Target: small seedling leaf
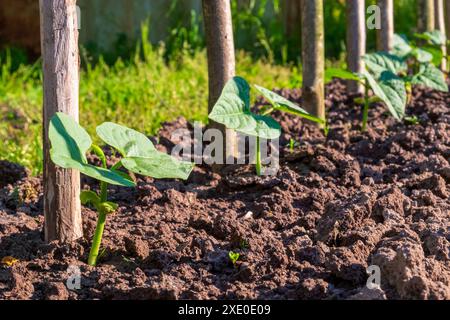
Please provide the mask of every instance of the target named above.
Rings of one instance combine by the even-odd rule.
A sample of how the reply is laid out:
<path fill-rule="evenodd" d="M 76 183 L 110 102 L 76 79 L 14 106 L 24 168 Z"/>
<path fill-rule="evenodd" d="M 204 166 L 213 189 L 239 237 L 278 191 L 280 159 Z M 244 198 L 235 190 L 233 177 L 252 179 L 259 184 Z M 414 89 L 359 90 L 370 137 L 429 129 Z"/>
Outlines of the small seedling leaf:
<path fill-rule="evenodd" d="M 236 264 L 240 257 L 240 254 L 238 253 L 236 253 L 232 251 L 229 252 L 229 257 L 233 265 L 237 265 Z"/>
<path fill-rule="evenodd" d="M 338 68 L 329 68 L 325 70 L 325 78 L 330 80 L 333 78 L 338 78 L 346 80 L 351 80 L 358 81 L 362 79 L 358 76 L 358 75 L 347 70 L 342 69 Z"/>
<path fill-rule="evenodd" d="M 86 175 L 101 181 L 116 185 L 131 187 L 135 186 L 134 182 L 124 178 L 110 170 L 94 166 L 87 163 L 86 154 L 92 144 L 92 140 L 86 131 L 71 117 L 62 113 L 57 113 L 52 118 L 50 122 L 49 133 L 49 137 L 52 147 L 50 154 L 52 161 L 57 165 L 66 169 L 75 169 Z"/>
<path fill-rule="evenodd" d="M 381 99 L 386 105 L 391 114 L 398 120 L 402 119 L 405 113 L 406 104 L 407 100 L 407 93 L 405 87 L 405 83 L 398 76 L 388 71 L 384 71 L 380 76 L 380 81 L 377 82 L 369 72 L 364 73 L 367 80 L 369 84 L 375 95 Z"/>
<path fill-rule="evenodd" d="M 11 256 L 5 256 L 7 257 L 3 257 L 1 261 L 1 264 L 5 266 L 10 267 L 19 262 L 19 260 Z"/>
<path fill-rule="evenodd" d="M 122 159 L 123 166 L 134 173 L 159 179 L 170 178 L 176 178 L 186 180 L 189 176 L 195 165 L 189 162 L 180 161 L 173 157 L 167 154 L 156 151 L 149 157 L 144 158 L 142 157 L 130 157 Z"/>
<path fill-rule="evenodd" d="M 103 202 L 98 204 L 97 209 L 100 212 L 106 214 L 111 214 L 115 212 L 118 208 L 118 204 L 111 202 Z"/>
<path fill-rule="evenodd" d="M 256 121 L 251 112 L 247 108 L 246 104 L 239 96 L 235 94 L 228 93 L 226 94 L 222 94 L 213 109 L 208 118 L 224 125 L 228 128 L 240 131 L 246 128 L 250 130 L 256 126 Z"/>
<path fill-rule="evenodd" d="M 68 158 L 81 163 L 87 163 L 86 153 L 93 143 L 87 131 L 79 125 L 72 117 L 63 113 L 56 113 L 52 118 L 50 122 L 49 133 L 49 138 L 51 142 L 53 153 L 61 157 Z"/>
<path fill-rule="evenodd" d="M 420 66 L 420 70 L 418 74 L 414 76 L 412 80 L 412 84 L 417 85 L 422 85 L 439 91 L 448 92 L 448 86 L 446 82 L 444 74 L 436 67 L 432 64 L 424 64 Z"/>
<path fill-rule="evenodd" d="M 325 120 L 321 119 L 310 114 L 305 110 L 294 103 L 279 95 L 272 91 L 260 86 L 255 85 L 255 87 L 264 97 L 266 99 L 270 102 L 275 109 L 292 114 L 299 116 L 312 121 L 320 124 L 324 124 Z"/>
<path fill-rule="evenodd" d="M 433 60 L 433 55 L 429 52 L 423 49 L 419 48 L 414 48 L 412 52 L 411 53 L 417 60 L 420 63 L 427 63 Z"/>
<path fill-rule="evenodd" d="M 415 37 L 418 39 L 426 40 L 429 44 L 436 46 L 442 46 L 446 44 L 446 37 L 444 33 L 443 33 L 439 30 L 432 30 L 434 31 L 430 31 L 420 34 L 415 33 Z"/>
<path fill-rule="evenodd" d="M 258 115 L 252 115 L 256 122 L 256 126 L 252 128 L 244 128 L 240 130 L 237 130 L 247 135 L 252 136 L 256 136 L 265 139 L 276 139 L 280 136 L 281 132 L 281 127 L 279 123 L 270 117 Z"/>
<path fill-rule="evenodd" d="M 145 157 L 150 156 L 156 150 L 152 142 L 148 138 L 148 137 L 141 133 L 132 129 L 110 122 L 107 122 L 97 127 L 96 131 L 98 135 L 104 142 L 118 150 L 124 157 Z"/>
<path fill-rule="evenodd" d="M 269 117 L 254 114 L 250 111 L 249 86 L 247 82 L 243 78 L 235 77 L 227 83 L 222 94 L 210 114 L 209 119 L 222 124 L 229 128 L 248 135 L 255 136 L 265 139 L 277 139 L 281 134 L 281 130 L 280 126 L 276 121 Z"/>
<path fill-rule="evenodd" d="M 393 48 L 391 52 L 389 52 L 393 55 L 401 57 L 405 57 L 409 55 L 413 49 L 410 45 L 406 36 L 398 34 L 394 34 L 393 39 Z"/>
<path fill-rule="evenodd" d="M 90 203 L 95 207 L 97 207 L 101 201 L 100 197 L 94 192 L 92 191 L 82 191 L 80 195 L 81 203 L 84 205 L 86 205 Z"/>
<path fill-rule="evenodd" d="M 367 68 L 371 70 L 375 75 L 377 79 L 385 71 L 389 71 L 392 73 L 397 75 L 401 73 L 406 73 L 407 69 L 407 65 L 405 61 L 401 58 L 388 53 L 382 52 L 376 52 L 378 53 L 373 53 L 363 56 L 363 60 L 365 61 Z"/>

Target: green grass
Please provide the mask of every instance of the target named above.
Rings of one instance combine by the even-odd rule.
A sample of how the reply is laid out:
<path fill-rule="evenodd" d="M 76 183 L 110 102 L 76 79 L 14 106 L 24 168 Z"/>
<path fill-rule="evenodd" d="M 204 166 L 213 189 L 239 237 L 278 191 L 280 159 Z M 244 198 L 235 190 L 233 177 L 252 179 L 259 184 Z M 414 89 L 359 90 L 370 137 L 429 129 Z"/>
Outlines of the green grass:
<path fill-rule="evenodd" d="M 205 122 L 207 118 L 207 63 L 205 50 L 192 54 L 182 54 L 168 64 L 164 57 L 164 49 L 146 44 L 136 53 L 134 58 L 124 61 L 120 59 L 113 65 L 109 65 L 101 60 L 93 66 L 85 63 L 81 72 L 80 91 L 80 121 L 94 138 L 95 127 L 105 121 L 111 121 L 120 123 L 151 135 L 157 132 L 162 122 L 173 120 L 181 115 L 191 121 L 197 120 Z M 22 65 L 13 72 L 11 58 L 7 56 L 0 63 L 0 109 L 2 117 L 0 121 L 0 158 L 26 166 L 36 175 L 42 172 L 42 77 L 40 61 L 33 65 Z M 301 83 L 300 71 L 296 68 L 272 65 L 261 60 L 254 61 L 249 55 L 241 52 L 237 56 L 237 73 L 250 81 L 269 88 L 280 87 L 298 87 Z"/>

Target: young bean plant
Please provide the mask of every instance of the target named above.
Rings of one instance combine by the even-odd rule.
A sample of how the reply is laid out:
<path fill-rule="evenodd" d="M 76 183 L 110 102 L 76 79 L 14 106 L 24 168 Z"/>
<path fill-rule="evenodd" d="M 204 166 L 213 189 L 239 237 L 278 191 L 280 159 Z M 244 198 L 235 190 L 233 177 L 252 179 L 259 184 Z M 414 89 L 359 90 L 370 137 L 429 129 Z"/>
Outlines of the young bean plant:
<path fill-rule="evenodd" d="M 358 99 L 355 101 L 363 105 L 362 131 L 366 131 L 368 118 L 368 112 L 370 105 L 376 102 L 382 101 L 386 106 L 393 117 L 398 120 L 403 120 L 405 116 L 406 106 L 411 98 L 411 89 L 413 85 L 418 85 L 445 92 L 448 92 L 448 86 L 443 72 L 437 68 L 434 64 L 436 52 L 428 47 L 422 48 L 417 46 L 413 43 L 409 43 L 405 36 L 395 35 L 394 40 L 394 48 L 391 53 L 379 52 L 368 54 L 363 57 L 367 70 L 360 73 L 353 73 L 349 71 L 340 69 L 331 69 L 327 70 L 327 76 L 357 81 L 365 87 L 363 99 Z M 374 96 L 368 96 L 371 89 Z M 438 58 L 443 56 L 436 55 Z"/>
<path fill-rule="evenodd" d="M 107 216 L 114 213 L 119 208 L 117 204 L 108 200 L 108 184 L 126 187 L 132 187 L 136 185 L 132 178 L 123 169 L 134 173 L 159 179 L 166 178 L 172 178 L 187 179 L 193 168 L 193 164 L 177 160 L 169 155 L 157 151 L 153 144 L 144 134 L 120 125 L 112 123 L 105 123 L 97 127 L 96 131 L 101 140 L 118 151 L 122 158 L 108 169 L 106 156 L 100 147 L 92 143 L 91 137 L 73 118 L 62 113 L 58 113 L 50 120 L 49 137 L 52 147 L 50 153 L 51 159 L 57 166 L 68 169 L 75 169 L 88 176 L 100 181 L 100 193 L 92 191 L 82 191 L 81 196 L 81 201 L 83 205 L 91 204 L 98 213 L 98 220 L 88 260 L 88 265 L 96 266 Z M 98 167 L 88 163 L 86 155 L 91 151 L 101 159 L 102 166 Z"/>
<path fill-rule="evenodd" d="M 281 133 L 281 126 L 269 115 L 276 110 L 296 115 L 322 125 L 326 128 L 326 120 L 314 116 L 295 104 L 281 96 L 271 91 L 255 84 L 254 88 L 270 103 L 270 107 L 263 109 L 257 114 L 253 113 L 250 108 L 250 86 L 246 80 L 240 77 L 233 77 L 225 86 L 220 97 L 209 115 L 209 119 L 221 124 L 228 128 L 243 134 L 256 137 L 256 171 L 257 175 L 262 175 L 262 165 L 261 156 L 260 139 L 276 139 L 280 137 Z"/>

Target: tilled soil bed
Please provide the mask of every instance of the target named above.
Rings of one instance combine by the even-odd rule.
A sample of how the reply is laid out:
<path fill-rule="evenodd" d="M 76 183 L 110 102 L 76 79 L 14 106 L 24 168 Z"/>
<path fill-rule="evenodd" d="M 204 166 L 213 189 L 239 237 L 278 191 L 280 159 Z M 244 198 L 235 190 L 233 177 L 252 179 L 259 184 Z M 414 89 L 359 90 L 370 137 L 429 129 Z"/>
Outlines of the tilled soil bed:
<path fill-rule="evenodd" d="M 292 153 L 286 146 L 281 151 L 281 169 L 274 177 L 255 177 L 251 166 L 232 167 L 222 178 L 207 167 L 197 167 L 188 182 L 138 178 L 137 189 L 111 188 L 110 197 L 120 204 L 119 212 L 108 219 L 103 244 L 106 249 L 97 268 L 85 265 L 96 220 L 96 212 L 83 207 L 84 239 L 71 245 L 45 244 L 43 240 L 42 185 L 40 178 L 31 178 L 23 168 L 2 162 L 0 170 L 0 258 L 13 255 L 19 262 L 0 268 L 0 299 L 373 299 L 450 299 L 450 164 L 450 95 L 417 88 L 407 112 L 418 117 L 419 124 L 396 123 L 380 105 L 371 109 L 369 130 L 360 134 L 361 108 L 352 103 L 341 82 L 333 81 L 327 88 L 327 106 L 332 130 L 326 139 L 318 128 L 298 118 L 277 114 L 283 128 L 282 147 L 292 138 L 301 141 Z M 170 151 L 170 134 L 175 128 L 190 127 L 185 120 L 164 125 L 161 131 L 159 148 Z M 381 268 L 381 289 L 368 290 L 366 268 L 372 264 Z M 81 290 L 66 289 L 69 266 L 77 266 L 81 271 Z M 301 92 L 282 90 L 283 96 L 301 103 Z M 235 267 L 228 256 L 230 250 L 241 254 Z M 84 188 L 98 188 L 93 180 L 83 178 Z"/>

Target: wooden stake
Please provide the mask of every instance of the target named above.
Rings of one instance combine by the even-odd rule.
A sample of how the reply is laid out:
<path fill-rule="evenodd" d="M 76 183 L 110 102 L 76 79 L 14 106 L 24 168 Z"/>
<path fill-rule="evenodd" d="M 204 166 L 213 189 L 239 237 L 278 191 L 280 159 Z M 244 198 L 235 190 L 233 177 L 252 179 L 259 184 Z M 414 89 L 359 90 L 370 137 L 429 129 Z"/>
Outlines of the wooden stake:
<path fill-rule="evenodd" d="M 300 40 L 300 33 L 297 31 L 300 30 L 301 24 L 301 0 L 286 0 L 282 2 L 282 11 L 284 19 L 285 33 L 287 37 L 292 37 L 294 36 Z"/>
<path fill-rule="evenodd" d="M 377 50 L 387 52 L 391 51 L 393 47 L 394 23 L 394 11 L 393 0 L 378 0 L 378 6 L 380 7 L 381 19 L 381 29 L 377 29 Z"/>
<path fill-rule="evenodd" d="M 441 31 L 445 36 L 447 38 L 446 34 L 445 17 L 445 11 L 444 0 L 435 0 L 435 29 Z M 441 47 L 441 48 L 443 55 L 442 61 L 441 64 L 441 70 L 446 72 L 447 68 L 447 46 L 446 44 Z"/>
<path fill-rule="evenodd" d="M 324 32 L 323 9 L 323 0 L 303 0 L 301 12 L 302 16 L 302 53 L 303 75 L 303 90 L 302 88 L 303 103 L 306 110 L 319 117 L 325 118 L 324 93 Z"/>
<path fill-rule="evenodd" d="M 220 96 L 223 89 L 228 80 L 235 76 L 235 55 L 231 8 L 229 0 L 202 0 L 204 22 L 207 46 L 209 86 L 209 97 L 208 110 L 211 111 Z M 218 129 L 223 133 L 224 141 L 227 141 L 224 151 L 225 159 L 229 161 L 236 156 L 237 149 L 236 140 L 236 133 L 232 130 L 227 130 L 224 126 L 217 123 L 211 123 L 210 127 Z"/>
<path fill-rule="evenodd" d="M 83 236 L 80 203 L 80 175 L 79 171 L 62 169 L 54 165 L 50 158 L 50 144 L 48 137 L 49 121 L 56 112 L 64 112 L 78 120 L 79 68 L 78 39 L 76 4 L 76 0 L 40 0 L 41 32 L 41 38 L 44 82 L 43 86 L 44 96 L 43 112 L 44 142 L 44 190 L 45 240 L 48 242 L 56 240 L 67 243 Z"/>
<path fill-rule="evenodd" d="M 449 38 L 450 36 L 450 0 L 446 0 L 445 3 L 445 15 L 446 33 Z"/>
<path fill-rule="evenodd" d="M 433 31 L 435 27 L 435 19 L 434 0 L 417 0 L 418 8 L 418 31 L 421 33 L 429 31 Z"/>
<path fill-rule="evenodd" d="M 365 0 L 347 0 L 346 4 L 347 20 L 347 64 L 350 71 L 360 73 L 364 71 L 364 63 L 361 57 L 366 54 L 366 35 L 365 6 Z M 357 81 L 347 81 L 347 90 L 349 94 L 362 93 L 364 89 Z"/>

